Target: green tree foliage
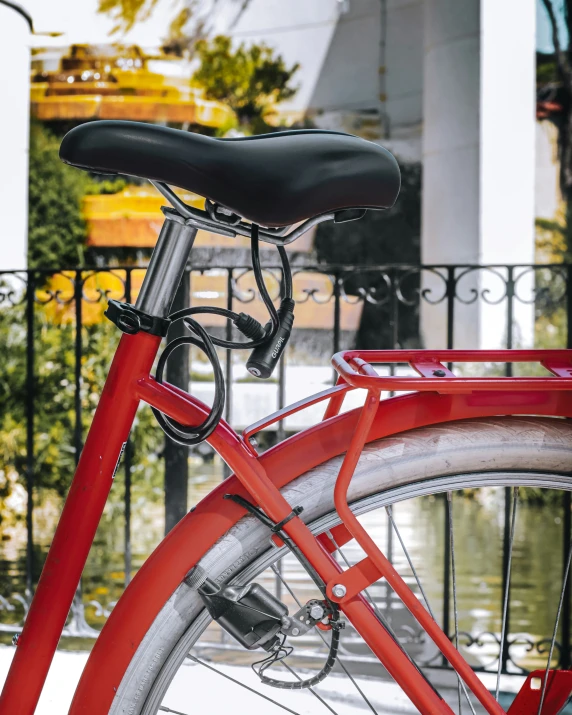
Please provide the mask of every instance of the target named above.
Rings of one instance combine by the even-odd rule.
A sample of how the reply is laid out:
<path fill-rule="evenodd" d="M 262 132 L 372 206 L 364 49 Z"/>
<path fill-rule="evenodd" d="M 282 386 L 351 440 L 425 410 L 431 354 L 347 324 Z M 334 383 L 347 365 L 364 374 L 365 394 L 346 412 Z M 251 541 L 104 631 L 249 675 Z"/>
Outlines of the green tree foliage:
<path fill-rule="evenodd" d="M 29 174 L 28 260 L 30 267 L 72 266 L 82 262 L 82 249 L 85 243 L 86 233 L 85 223 L 81 215 L 81 200 L 87 190 L 88 178 L 86 173 L 63 164 L 59 157 L 59 140 L 38 123 L 31 126 L 30 143 Z"/>
<path fill-rule="evenodd" d="M 116 24 L 112 30 L 112 33 L 120 32 L 125 33 L 132 29 L 137 22 L 148 19 L 159 0 L 99 0 L 98 5 L 98 13 L 106 14 L 113 18 Z"/>
<path fill-rule="evenodd" d="M 76 457 L 74 433 L 76 423 L 74 374 L 76 338 L 73 277 L 58 280 L 57 288 L 52 283 L 52 274 L 34 273 L 36 289 L 33 342 L 35 347 L 34 382 L 35 417 L 34 428 L 35 480 L 37 486 L 52 489 L 61 495 L 67 490 L 75 467 Z M 63 164 L 59 158 L 60 139 L 37 123 L 31 128 L 29 191 L 29 268 L 73 267 L 82 264 L 87 228 L 81 214 L 81 201 L 85 194 L 115 193 L 127 185 L 124 179 L 92 178 L 86 173 Z M 25 297 L 20 286 L 0 282 L 0 343 L 4 350 L 3 368 L 0 372 L 0 502 L 9 495 L 15 480 L 24 483 L 26 470 L 26 363 L 26 332 Z M 117 341 L 117 329 L 103 318 L 82 327 L 81 387 L 82 431 L 84 435 L 91 420 Z M 133 435 L 139 470 L 157 487 L 160 469 L 155 456 L 162 443 L 162 434 L 151 427 L 154 418 L 143 410 L 139 415 Z M 82 308 L 93 304 L 82 300 Z M 91 289 L 89 301 L 95 300 Z"/>
<path fill-rule="evenodd" d="M 180 55 L 193 51 L 195 41 L 205 37 L 210 32 L 212 21 L 216 11 L 220 11 L 222 5 L 226 5 L 235 10 L 231 25 L 236 23 L 251 1 L 249 0 L 195 0 L 184 0 L 183 4 L 171 21 L 163 49 L 168 52 Z M 158 0 L 98 0 L 98 12 L 107 15 L 116 22 L 110 34 L 127 33 L 139 22 L 149 19 L 157 4 Z"/>
<path fill-rule="evenodd" d="M 538 90 L 542 91 L 544 85 L 549 87 L 551 96 L 561 105 L 562 109 L 559 115 L 555 115 L 554 120 L 559 128 L 560 185 L 563 197 L 566 204 L 566 230 L 567 256 L 568 260 L 572 254 L 572 45 L 572 0 L 566 0 L 562 3 L 554 0 L 542 0 L 551 26 L 554 49 L 554 55 L 550 58 L 545 55 L 537 58 L 537 74 Z M 567 32 L 561 32 L 559 20 L 561 15 Z"/>
<path fill-rule="evenodd" d="M 263 44 L 247 46 L 242 44 L 233 50 L 231 38 L 222 35 L 215 37 L 212 41 L 202 40 L 197 43 L 196 50 L 200 65 L 194 76 L 194 80 L 204 88 L 207 97 L 226 103 L 234 110 L 242 126 L 249 126 L 255 134 L 268 128 L 263 118 L 275 105 L 293 96 L 298 89 L 290 84 L 299 67 L 298 63 L 288 68 L 282 56 L 276 56 L 271 48 Z"/>
<path fill-rule="evenodd" d="M 54 320 L 51 311 L 55 300 L 42 304 L 50 295 L 40 288 L 37 292 L 33 341 L 36 349 L 34 390 L 35 418 L 34 428 L 35 482 L 38 487 L 52 489 L 61 496 L 67 492 L 75 468 L 76 456 L 74 433 L 76 423 L 74 370 L 76 330 L 72 322 Z M 26 471 L 26 342 L 24 304 L 5 307 L 0 311 L 0 334 L 5 350 L 3 368 L 0 374 L 0 501 L 10 486 L 9 474 L 24 482 Z M 82 415 L 81 428 L 84 437 L 91 422 L 118 338 L 116 326 L 105 320 L 81 328 L 82 345 L 80 398 Z M 138 413 L 132 435 L 140 483 L 148 482 L 150 494 L 161 482 L 157 454 L 163 442 L 162 433 L 157 428 L 150 410 L 143 408 Z M 63 304 L 73 299 L 73 286 L 70 280 L 69 290 L 63 289 L 56 299 Z M 70 312 L 74 309 L 71 301 Z"/>
<path fill-rule="evenodd" d="M 70 267 L 85 264 L 85 248 L 87 229 L 81 211 L 81 201 L 86 194 L 114 194 L 124 189 L 128 182 L 122 178 L 92 177 L 86 172 L 64 164 L 59 157 L 60 138 L 48 131 L 42 124 L 32 124 L 30 138 L 29 174 L 28 255 L 29 267 Z"/>

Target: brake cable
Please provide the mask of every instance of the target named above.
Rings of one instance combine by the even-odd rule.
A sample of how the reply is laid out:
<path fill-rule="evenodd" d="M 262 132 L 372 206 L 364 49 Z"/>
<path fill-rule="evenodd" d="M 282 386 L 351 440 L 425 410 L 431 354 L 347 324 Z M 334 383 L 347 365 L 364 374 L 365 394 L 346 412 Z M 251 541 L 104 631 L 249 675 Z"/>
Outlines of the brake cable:
<path fill-rule="evenodd" d="M 192 335 L 180 337 L 168 343 L 159 359 L 155 378 L 158 383 L 162 384 L 167 360 L 174 351 L 183 346 L 196 346 L 205 354 L 213 369 L 215 390 L 213 404 L 208 416 L 200 425 L 189 427 L 176 421 L 152 407 L 153 412 L 161 428 L 170 439 L 184 446 L 192 446 L 204 441 L 213 433 L 222 418 L 225 403 L 226 391 L 223 373 L 215 346 L 230 350 L 241 349 L 254 350 L 246 366 L 255 377 L 269 377 L 281 356 L 291 333 L 294 308 L 292 278 L 288 257 L 284 247 L 277 246 L 281 262 L 283 275 L 283 296 L 280 307 L 277 311 L 264 283 L 259 250 L 259 227 L 253 223 L 251 239 L 251 258 L 255 281 L 270 318 L 265 327 L 251 316 L 214 306 L 201 306 L 186 308 L 172 313 L 168 318 L 171 324 L 181 319 Z M 193 317 L 200 314 L 208 314 L 221 316 L 231 320 L 237 329 L 250 340 L 245 342 L 225 340 L 209 334 Z"/>

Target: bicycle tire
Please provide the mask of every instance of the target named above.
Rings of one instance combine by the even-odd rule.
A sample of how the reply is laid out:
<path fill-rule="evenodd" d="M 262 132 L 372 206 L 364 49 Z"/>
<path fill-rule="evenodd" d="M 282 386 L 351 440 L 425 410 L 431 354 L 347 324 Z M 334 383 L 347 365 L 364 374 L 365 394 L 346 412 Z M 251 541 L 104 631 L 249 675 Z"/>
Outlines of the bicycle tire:
<path fill-rule="evenodd" d="M 501 417 L 446 423 L 414 430 L 372 442 L 364 448 L 349 489 L 349 500 L 356 515 L 404 499 L 468 487 L 513 485 L 572 490 L 572 420 L 556 418 Z M 163 607 L 135 654 L 118 688 L 109 715 L 150 715 L 157 712 L 164 693 L 189 649 L 209 623 L 197 592 L 183 582 Z M 281 555 L 279 550 L 270 546 L 267 529 L 252 517 L 246 516 L 231 528 L 198 562 L 215 579 L 224 575 L 224 581 L 230 582 L 253 577 Z M 303 518 L 317 534 L 339 522 L 333 509 L 333 487 L 343 457 L 337 457 L 314 468 L 284 487 L 281 491 L 291 504 L 304 506 Z"/>

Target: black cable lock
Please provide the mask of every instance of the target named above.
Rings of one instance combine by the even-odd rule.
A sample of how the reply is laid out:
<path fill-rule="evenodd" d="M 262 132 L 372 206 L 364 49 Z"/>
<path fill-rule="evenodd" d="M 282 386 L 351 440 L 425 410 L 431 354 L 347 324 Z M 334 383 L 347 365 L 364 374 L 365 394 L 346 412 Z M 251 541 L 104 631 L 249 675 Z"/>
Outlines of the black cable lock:
<path fill-rule="evenodd" d="M 226 349 L 253 349 L 247 365 L 252 374 L 260 373 L 259 377 L 269 377 L 279 360 L 289 338 L 293 323 L 292 277 L 287 255 L 283 247 L 277 247 L 282 264 L 284 281 L 284 296 L 277 312 L 264 283 L 259 253 L 258 226 L 252 225 L 251 254 L 254 276 L 262 299 L 270 315 L 270 320 L 264 328 L 256 319 L 246 314 L 216 307 L 191 307 L 172 313 L 166 321 L 167 326 L 181 319 L 192 334 L 178 338 L 168 343 L 158 362 L 155 379 L 162 384 L 166 362 L 173 351 L 182 346 L 195 346 L 204 352 L 214 371 L 215 395 L 210 413 L 199 426 L 184 426 L 152 407 L 159 424 L 167 436 L 177 443 L 186 446 L 195 445 L 207 439 L 216 428 L 222 417 L 225 401 L 225 386 L 223 372 L 214 346 Z M 199 314 L 218 315 L 232 321 L 237 329 L 248 338 L 247 342 L 228 341 L 211 335 L 192 317 Z"/>
<path fill-rule="evenodd" d="M 246 364 L 247 369 L 253 376 L 264 379 L 269 378 L 272 374 L 282 355 L 290 337 L 294 320 L 294 301 L 291 299 L 284 299 L 278 311 L 279 321 L 279 326 L 273 339 L 262 345 L 254 349 L 249 359 Z M 270 322 L 266 327 L 267 331 L 270 326 Z"/>

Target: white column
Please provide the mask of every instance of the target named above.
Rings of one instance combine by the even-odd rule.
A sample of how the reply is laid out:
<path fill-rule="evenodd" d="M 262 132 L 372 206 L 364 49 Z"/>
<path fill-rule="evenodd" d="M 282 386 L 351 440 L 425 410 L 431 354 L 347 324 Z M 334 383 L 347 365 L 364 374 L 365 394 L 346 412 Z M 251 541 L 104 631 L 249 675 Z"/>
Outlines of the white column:
<path fill-rule="evenodd" d="M 529 0 L 425 0 L 423 229 L 422 233 L 422 259 L 424 263 L 530 263 L 534 261 L 535 1 Z M 506 338 L 506 300 L 494 307 L 481 298 L 468 305 L 455 301 L 455 347 L 495 347 L 504 345 Z M 504 294 L 504 282 L 495 272 L 477 271 L 468 274 L 458 283 L 457 293 L 469 302 L 477 292 L 493 303 Z M 422 311 L 425 342 L 428 347 L 443 346 L 445 310 L 424 305 Z M 517 324 L 514 347 L 532 342 L 532 307 L 515 302 Z M 525 276 L 517 282 L 519 296 L 530 298 L 531 280 Z M 440 279 L 427 278 L 424 284 L 438 297 Z"/>
<path fill-rule="evenodd" d="M 21 269 L 27 267 L 28 158 L 29 136 L 30 76 L 30 29 L 25 18 L 11 8 L 0 4 L 0 90 L 2 94 L 2 110 L 0 114 L 0 269 Z"/>

